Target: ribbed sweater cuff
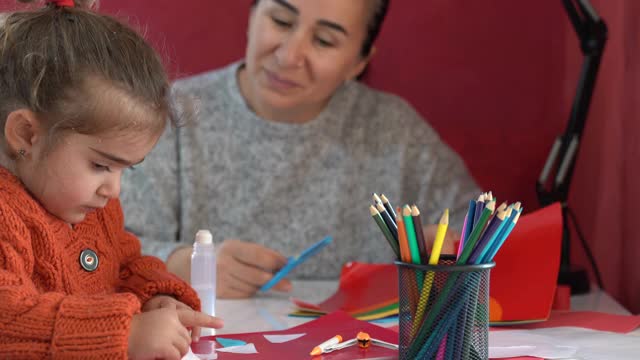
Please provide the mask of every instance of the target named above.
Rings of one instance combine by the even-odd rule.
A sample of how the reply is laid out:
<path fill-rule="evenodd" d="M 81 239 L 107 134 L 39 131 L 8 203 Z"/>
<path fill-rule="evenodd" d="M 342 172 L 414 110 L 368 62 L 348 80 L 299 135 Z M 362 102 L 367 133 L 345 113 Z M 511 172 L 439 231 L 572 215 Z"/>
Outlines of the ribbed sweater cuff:
<path fill-rule="evenodd" d="M 159 294 L 172 296 L 194 309 L 200 310 L 200 302 L 195 291 L 186 283 L 173 274 L 167 271 L 164 267 L 158 268 L 153 262 L 147 261 L 137 261 L 128 265 L 128 268 L 121 273 L 121 291 L 126 291 L 134 293 L 138 296 L 142 304 L 146 303 L 151 297 Z M 143 257 L 148 261 L 150 257 Z M 154 258 L 153 259 L 161 263 L 161 261 Z"/>
<path fill-rule="evenodd" d="M 108 296 L 82 297 L 70 296 L 61 303 L 56 320 L 52 345 L 53 358 L 62 359 L 114 359 L 127 357 L 128 339 L 132 316 L 140 310 L 140 301 L 132 294 L 117 294 Z"/>

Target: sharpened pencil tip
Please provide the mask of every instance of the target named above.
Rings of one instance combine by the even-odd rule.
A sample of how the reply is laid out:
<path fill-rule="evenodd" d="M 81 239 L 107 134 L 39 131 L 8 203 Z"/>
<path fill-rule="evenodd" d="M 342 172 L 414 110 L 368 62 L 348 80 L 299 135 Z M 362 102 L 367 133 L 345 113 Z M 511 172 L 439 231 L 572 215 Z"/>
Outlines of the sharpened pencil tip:
<path fill-rule="evenodd" d="M 412 204 L 411 211 L 411 215 L 414 216 L 419 216 L 420 214 L 420 212 L 417 206 L 414 204 L 413 206 Z"/>
<path fill-rule="evenodd" d="M 442 216 L 441 217 L 439 224 L 444 225 L 448 225 L 449 221 L 449 208 L 445 209 Z"/>
<path fill-rule="evenodd" d="M 411 214 L 411 207 L 410 209 L 409 205 L 405 205 L 402 210 L 402 215 L 405 216 L 410 216 Z"/>
<path fill-rule="evenodd" d="M 518 212 L 514 218 L 513 223 L 517 223 L 521 214 L 521 213 L 519 210 Z"/>

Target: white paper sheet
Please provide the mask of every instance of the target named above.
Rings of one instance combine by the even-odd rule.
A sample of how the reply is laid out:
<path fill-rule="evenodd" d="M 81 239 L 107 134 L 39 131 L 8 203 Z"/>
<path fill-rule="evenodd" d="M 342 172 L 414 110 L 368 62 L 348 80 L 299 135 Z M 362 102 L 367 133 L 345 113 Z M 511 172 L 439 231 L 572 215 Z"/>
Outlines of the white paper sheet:
<path fill-rule="evenodd" d="M 217 354 L 215 353 L 205 355 L 201 355 L 199 356 L 194 354 L 190 348 L 188 352 L 181 360 L 212 360 L 217 359 Z"/>
<path fill-rule="evenodd" d="M 561 346 L 556 343 L 553 338 L 546 336 L 535 334 L 525 330 L 517 330 L 513 331 L 494 331 L 489 333 L 489 358 L 508 358 L 522 356 L 532 356 L 547 359 L 565 359 L 574 356 L 577 350 L 576 346 Z"/>
<path fill-rule="evenodd" d="M 296 334 L 274 335 L 262 335 L 266 338 L 265 339 L 272 343 L 282 343 L 294 340 L 306 335 L 306 333 L 302 333 L 300 334 Z"/>
<path fill-rule="evenodd" d="M 490 358 L 522 356 L 536 356 L 551 359 L 561 359 L 600 360 L 605 359 L 628 360 L 639 360 L 640 348 L 640 337 L 633 335 L 629 335 L 572 327 L 558 327 L 532 330 L 522 330 L 490 331 L 489 336 L 489 354 Z M 573 348 L 575 352 L 571 354 Z"/>
<path fill-rule="evenodd" d="M 216 349 L 217 352 L 225 352 L 241 354 L 254 354 L 258 353 L 258 352 L 253 343 L 247 343 L 249 344 L 238 346 L 234 346 Z"/>

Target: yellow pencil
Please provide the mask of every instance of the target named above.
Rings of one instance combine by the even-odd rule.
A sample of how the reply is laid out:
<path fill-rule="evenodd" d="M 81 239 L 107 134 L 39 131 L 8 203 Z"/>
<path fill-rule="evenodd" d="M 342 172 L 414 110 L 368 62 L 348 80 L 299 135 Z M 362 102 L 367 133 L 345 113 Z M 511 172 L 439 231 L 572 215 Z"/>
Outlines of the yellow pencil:
<path fill-rule="evenodd" d="M 446 208 L 443 214 L 438 225 L 433 247 L 429 260 L 429 265 L 437 265 L 443 245 L 449 221 L 449 210 Z"/>
<path fill-rule="evenodd" d="M 425 309 L 429 298 L 435 274 L 433 271 L 429 271 L 424 281 L 416 312 L 413 320 L 411 332 L 411 337 L 413 337 L 420 326 L 423 318 Z M 449 210 L 446 208 L 439 222 L 431 254 L 429 260 L 429 265 L 437 265 L 439 260 L 440 254 L 443 246 L 444 240 L 448 226 L 449 218 Z"/>

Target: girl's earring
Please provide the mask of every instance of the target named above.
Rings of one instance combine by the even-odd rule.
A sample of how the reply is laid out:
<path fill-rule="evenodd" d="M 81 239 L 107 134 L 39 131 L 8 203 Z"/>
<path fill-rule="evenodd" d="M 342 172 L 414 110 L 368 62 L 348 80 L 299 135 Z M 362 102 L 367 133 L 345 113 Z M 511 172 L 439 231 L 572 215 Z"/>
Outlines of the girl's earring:
<path fill-rule="evenodd" d="M 26 150 L 22 149 L 21 148 L 18 152 L 19 155 L 24 158 L 26 155 Z"/>

